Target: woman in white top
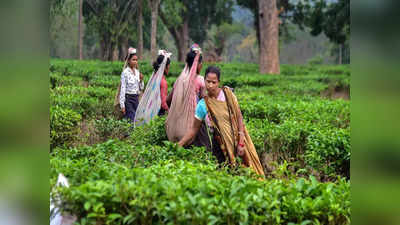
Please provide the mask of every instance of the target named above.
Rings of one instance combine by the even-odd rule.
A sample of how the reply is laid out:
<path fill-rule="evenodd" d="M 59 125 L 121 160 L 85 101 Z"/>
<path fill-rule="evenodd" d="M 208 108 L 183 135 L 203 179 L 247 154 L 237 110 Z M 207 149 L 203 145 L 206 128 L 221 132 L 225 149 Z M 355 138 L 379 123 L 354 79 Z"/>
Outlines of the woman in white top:
<path fill-rule="evenodd" d="M 133 122 L 139 102 L 139 96 L 140 92 L 144 89 L 143 75 L 139 72 L 138 67 L 138 58 L 136 54 L 136 50 L 134 49 L 131 51 L 129 51 L 129 55 L 127 56 L 127 60 L 128 66 L 124 70 L 121 75 L 121 86 L 119 98 L 120 107 L 123 114 L 125 118 Z"/>

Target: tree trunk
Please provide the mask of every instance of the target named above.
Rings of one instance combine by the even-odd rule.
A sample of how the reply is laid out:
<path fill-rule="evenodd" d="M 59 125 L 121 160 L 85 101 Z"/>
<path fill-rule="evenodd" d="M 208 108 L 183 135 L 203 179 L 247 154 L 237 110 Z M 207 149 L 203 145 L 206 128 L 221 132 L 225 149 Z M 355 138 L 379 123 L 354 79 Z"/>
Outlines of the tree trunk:
<path fill-rule="evenodd" d="M 343 50 L 343 44 L 339 44 L 339 60 L 338 64 L 341 64 L 339 65 L 343 64 L 343 58 L 342 60 Z"/>
<path fill-rule="evenodd" d="M 100 51 L 101 59 L 105 60 L 104 59 L 106 46 L 105 48 L 105 42 L 102 38 L 100 41 Z"/>
<path fill-rule="evenodd" d="M 178 50 L 178 61 L 183 62 L 185 62 L 186 58 L 186 53 L 189 43 L 188 44 L 189 39 L 189 35 L 188 20 L 185 19 L 183 25 L 177 28 L 173 35 L 172 35 L 175 41 L 176 46 Z"/>
<path fill-rule="evenodd" d="M 159 1 L 161 0 L 150 0 L 151 12 L 151 52 L 152 61 L 156 59 L 157 49 L 156 41 L 157 27 L 158 9 Z"/>
<path fill-rule="evenodd" d="M 79 7 L 78 30 L 78 46 L 79 60 L 82 60 L 83 58 L 83 32 L 82 21 L 83 3 L 82 1 L 84 0 L 79 0 Z"/>
<path fill-rule="evenodd" d="M 186 52 L 189 45 L 189 27 L 188 20 L 185 16 L 183 19 L 184 22 L 178 26 L 167 26 L 168 22 L 162 11 L 160 11 L 160 17 L 165 25 L 166 25 L 168 30 L 172 36 L 174 40 L 174 42 L 178 51 L 178 61 L 183 62 L 185 61 L 186 57 Z"/>
<path fill-rule="evenodd" d="M 112 59 L 110 60 L 114 61 L 118 61 L 119 57 L 119 50 L 117 45 L 114 45 L 113 48 L 112 55 Z"/>
<path fill-rule="evenodd" d="M 137 54 L 139 59 L 142 59 L 143 55 L 143 21 L 142 10 L 143 4 L 142 0 L 138 0 L 138 16 L 137 21 L 138 19 L 138 39 Z"/>
<path fill-rule="evenodd" d="M 265 74 L 280 74 L 279 55 L 279 22 L 277 12 L 276 0 L 258 0 L 259 7 L 259 11 L 260 37 L 260 46 L 259 44 L 260 52 L 259 60 L 260 66 L 260 73 Z"/>
<path fill-rule="evenodd" d="M 179 36 L 177 41 L 174 42 L 176 43 L 178 50 L 178 61 L 183 62 L 185 61 L 185 47 L 184 47 L 185 45 L 183 39 L 183 37 L 181 36 Z"/>
<path fill-rule="evenodd" d="M 258 12 L 259 12 L 258 8 L 260 7 L 257 7 L 257 8 L 254 14 L 255 14 L 254 22 L 255 30 L 256 30 L 256 34 L 257 42 L 258 46 L 260 46 L 260 31 L 259 16 Z M 259 49 L 259 55 L 260 53 L 260 47 Z"/>
<path fill-rule="evenodd" d="M 189 28 L 188 19 L 185 19 L 184 22 L 181 32 L 181 36 L 182 42 L 180 46 L 179 52 L 181 53 L 179 59 L 179 61 L 184 62 L 186 58 L 185 56 L 186 56 L 187 49 L 189 45 Z"/>
<path fill-rule="evenodd" d="M 112 60 L 113 50 L 113 45 L 109 39 L 106 35 L 104 35 L 100 42 L 102 58 L 102 60 L 107 61 L 108 61 Z"/>
<path fill-rule="evenodd" d="M 126 56 L 127 56 L 129 45 L 129 40 L 127 36 L 123 36 L 121 39 L 120 44 L 121 42 L 120 49 L 119 58 L 123 61 L 124 61 Z"/>

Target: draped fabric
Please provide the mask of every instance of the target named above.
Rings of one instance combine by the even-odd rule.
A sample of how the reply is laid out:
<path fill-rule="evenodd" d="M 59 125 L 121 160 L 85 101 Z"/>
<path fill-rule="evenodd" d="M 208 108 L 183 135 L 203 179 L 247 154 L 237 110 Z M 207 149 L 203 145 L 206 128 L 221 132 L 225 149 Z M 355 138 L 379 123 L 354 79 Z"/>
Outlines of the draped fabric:
<path fill-rule="evenodd" d="M 163 61 L 157 71 L 153 73 L 146 87 L 144 94 L 143 94 L 138 107 L 136 111 L 135 121 L 134 123 L 135 127 L 148 123 L 157 115 L 159 111 L 161 106 L 160 87 L 161 80 L 164 73 L 165 68 L 168 57 L 164 57 Z"/>
<path fill-rule="evenodd" d="M 196 82 L 197 73 L 196 73 L 200 53 L 197 53 L 191 68 L 190 72 L 187 64 L 180 75 L 177 79 L 174 85 L 174 92 L 172 98 L 171 104 L 166 122 L 166 130 L 168 138 L 171 142 L 178 142 L 188 131 L 191 127 L 193 123 L 194 118 L 194 114 L 197 103 L 196 88 L 195 82 Z"/>
<path fill-rule="evenodd" d="M 238 128 L 238 118 L 240 111 L 239 105 L 235 95 L 231 92 L 230 88 L 224 87 L 223 89 L 226 98 L 226 102 L 219 101 L 213 98 L 205 97 L 206 107 L 207 105 L 207 111 L 210 113 L 213 127 L 217 130 L 221 137 L 221 149 L 231 165 L 236 165 L 236 160 L 235 160 L 237 144 L 239 139 Z M 244 131 L 245 137 L 244 141 L 245 147 L 244 156 L 242 157 L 244 165 L 253 169 L 256 173 L 260 175 L 264 175 L 263 168 L 259 160 L 257 152 L 245 126 L 244 127 Z"/>

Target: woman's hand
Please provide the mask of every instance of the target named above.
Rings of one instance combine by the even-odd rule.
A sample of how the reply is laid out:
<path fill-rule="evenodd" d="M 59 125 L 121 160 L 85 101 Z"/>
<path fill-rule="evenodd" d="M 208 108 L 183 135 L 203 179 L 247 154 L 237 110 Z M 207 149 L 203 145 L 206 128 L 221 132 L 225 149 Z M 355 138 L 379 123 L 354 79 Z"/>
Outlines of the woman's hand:
<path fill-rule="evenodd" d="M 240 156 L 244 156 L 244 151 L 245 149 L 244 144 L 238 144 L 237 151 L 238 155 Z"/>
<path fill-rule="evenodd" d="M 123 113 L 124 116 L 126 113 L 126 112 L 125 108 L 121 108 L 121 112 Z"/>
<path fill-rule="evenodd" d="M 244 139 L 244 135 L 243 131 L 239 131 L 239 139 L 237 147 L 237 152 L 239 156 L 243 156 L 244 154 L 245 145 L 244 142 L 245 144 Z"/>
<path fill-rule="evenodd" d="M 178 145 L 183 147 L 184 146 L 188 144 L 193 141 L 193 139 L 199 131 L 202 123 L 202 121 L 201 121 L 196 118 L 194 118 L 193 124 L 191 128 L 178 143 Z"/>

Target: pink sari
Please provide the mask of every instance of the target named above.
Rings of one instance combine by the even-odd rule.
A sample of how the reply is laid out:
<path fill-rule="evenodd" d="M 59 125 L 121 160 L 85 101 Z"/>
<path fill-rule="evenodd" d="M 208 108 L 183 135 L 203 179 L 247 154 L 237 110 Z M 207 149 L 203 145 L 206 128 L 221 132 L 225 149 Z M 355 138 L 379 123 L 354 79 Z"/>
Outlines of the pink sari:
<path fill-rule="evenodd" d="M 189 72 L 188 65 L 186 64 L 184 69 L 181 74 L 176 81 L 174 85 L 174 92 L 166 123 L 166 131 L 168 138 L 171 142 L 176 142 L 180 140 L 191 127 L 193 123 L 195 110 L 197 105 L 196 86 L 196 79 L 197 75 L 196 73 L 199 57 L 198 53 L 195 58 L 192 66 Z"/>

